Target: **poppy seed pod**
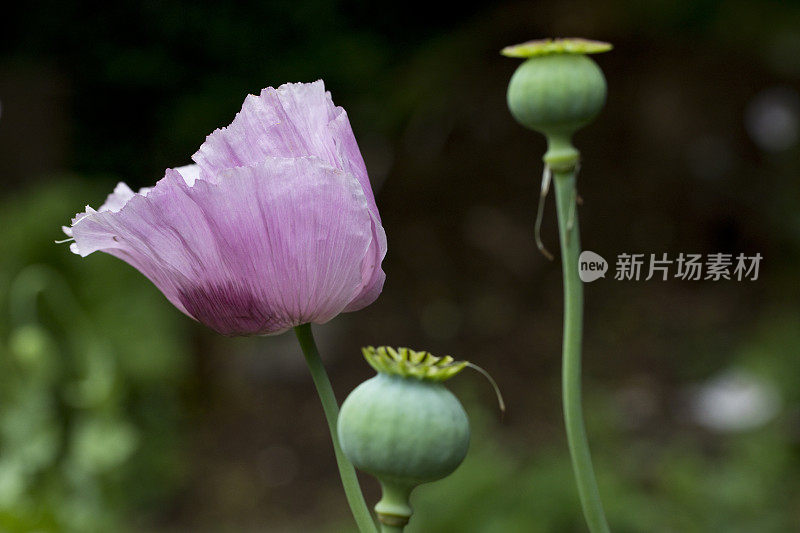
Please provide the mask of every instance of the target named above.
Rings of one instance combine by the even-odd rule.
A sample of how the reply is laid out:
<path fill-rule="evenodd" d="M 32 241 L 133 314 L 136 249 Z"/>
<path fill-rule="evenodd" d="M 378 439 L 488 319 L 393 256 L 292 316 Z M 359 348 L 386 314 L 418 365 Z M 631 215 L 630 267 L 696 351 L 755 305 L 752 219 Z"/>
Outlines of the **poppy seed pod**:
<path fill-rule="evenodd" d="M 399 483 L 415 485 L 440 479 L 453 472 L 465 456 L 469 441 L 469 424 L 465 411 L 455 396 L 443 384 L 384 374 L 379 374 L 358 386 L 348 398 L 348 408 L 340 419 L 339 429 L 346 454 L 356 466 L 377 477 Z"/>
<path fill-rule="evenodd" d="M 455 361 L 450 357 L 435 357 L 427 352 L 417 352 L 403 348 L 396 350 L 385 347 L 376 348 L 368 347 L 363 350 L 367 360 L 379 374 L 359 385 L 343 403 L 338 420 L 338 432 L 343 452 L 356 467 L 374 476 L 380 481 L 384 496 L 375 508 L 381 523 L 402 528 L 413 514 L 408 500 L 412 490 L 419 484 L 443 478 L 452 473 L 464 459 L 468 450 L 470 435 L 469 421 L 461 403 L 441 382 L 464 369 L 469 363 Z"/>
<path fill-rule="evenodd" d="M 578 39 L 561 39 L 555 41 L 547 40 L 530 42 L 505 48 L 502 52 L 505 56 L 527 58 L 515 71 L 508 86 L 507 101 L 511 113 L 520 124 L 548 136 L 569 137 L 594 119 L 603 107 L 606 97 L 606 82 L 603 73 L 593 60 L 584 55 L 608 50 L 612 47 L 606 43 Z"/>

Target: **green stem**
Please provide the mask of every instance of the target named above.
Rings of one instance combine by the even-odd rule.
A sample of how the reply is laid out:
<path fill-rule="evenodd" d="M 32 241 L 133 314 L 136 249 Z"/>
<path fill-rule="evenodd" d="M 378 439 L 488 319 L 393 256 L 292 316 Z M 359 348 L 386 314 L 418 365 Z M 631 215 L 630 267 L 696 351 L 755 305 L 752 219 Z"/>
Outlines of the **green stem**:
<path fill-rule="evenodd" d="M 339 409 L 330 381 L 321 360 L 312 332 L 310 324 L 304 324 L 294 328 L 297 337 L 309 368 L 326 417 L 342 482 L 351 511 L 361 533 L 376 533 L 375 524 L 365 502 L 357 477 L 355 469 L 345 456 L 340 446 L 337 429 L 337 421 Z"/>
<path fill-rule="evenodd" d="M 382 497 L 375 507 L 382 533 L 401 533 L 408 522 L 413 513 L 410 503 L 410 497 L 413 486 L 404 485 L 381 481 Z"/>
<path fill-rule="evenodd" d="M 593 533 L 609 533 L 609 527 L 606 520 L 595 477 L 583 419 L 581 403 L 581 355 L 583 316 L 583 287 L 579 275 L 578 264 L 580 245 L 576 204 L 577 198 L 575 168 L 568 170 L 553 170 L 553 177 L 557 207 L 564 285 L 563 373 L 563 404 L 568 443 L 582 507 L 589 530 Z"/>

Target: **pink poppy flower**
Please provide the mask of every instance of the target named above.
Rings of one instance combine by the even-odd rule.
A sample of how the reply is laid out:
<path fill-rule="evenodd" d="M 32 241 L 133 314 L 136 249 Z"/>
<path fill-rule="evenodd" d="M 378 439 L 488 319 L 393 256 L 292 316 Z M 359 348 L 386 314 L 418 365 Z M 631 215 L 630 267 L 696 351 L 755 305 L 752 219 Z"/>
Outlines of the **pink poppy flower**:
<path fill-rule="evenodd" d="M 121 182 L 98 210 L 87 207 L 63 231 L 74 240 L 70 250 L 84 257 L 98 250 L 126 261 L 149 278 L 180 311 L 224 335 L 276 334 L 305 323 L 325 323 L 340 313 L 361 309 L 377 299 L 386 277 L 380 266 L 388 246 L 365 166 L 344 108 L 335 106 L 322 81 L 308 84 L 288 84 L 263 90 L 259 96 L 249 95 L 231 124 L 210 134 L 192 159 L 196 164 L 169 170 L 155 186 L 135 192 Z"/>

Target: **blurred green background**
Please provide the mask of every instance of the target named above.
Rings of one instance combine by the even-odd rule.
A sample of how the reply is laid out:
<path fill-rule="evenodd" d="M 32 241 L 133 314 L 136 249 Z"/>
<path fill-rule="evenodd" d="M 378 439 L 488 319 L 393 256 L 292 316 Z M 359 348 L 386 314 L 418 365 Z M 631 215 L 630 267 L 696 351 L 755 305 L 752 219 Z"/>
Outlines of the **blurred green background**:
<path fill-rule="evenodd" d="M 490 389 L 476 373 L 451 382 L 473 419 L 474 439 L 468 460 L 451 478 L 418 490 L 410 532 L 584 532 L 562 429 L 560 399 L 561 273 L 534 248 L 532 229 L 545 143 L 513 122 L 505 106 L 505 86 L 518 62 L 498 55 L 502 46 L 546 36 L 580 36 L 612 41 L 616 49 L 596 58 L 608 77 L 609 99 L 603 115 L 575 139 L 584 156 L 580 182 L 583 245 L 612 262 L 619 253 L 761 253 L 764 257 L 758 281 L 614 281 L 613 275 L 586 286 L 585 403 L 600 486 L 614 532 L 800 532 L 800 185 L 800 5 L 778 1 L 598 2 L 587 0 L 481 3 L 322 1 L 216 3 L 164 1 L 110 3 L 30 2 L 4 6 L 0 25 L 0 528 L 8 532 L 352 531 L 319 403 L 293 336 L 228 340 L 205 330 L 172 308 L 145 278 L 118 260 L 97 253 L 83 260 L 52 241 L 62 238 L 59 228 L 87 203 L 97 207 L 120 179 L 135 187 L 154 184 L 167 167 L 184 166 L 211 130 L 229 123 L 246 94 L 289 81 L 324 79 L 337 104 L 346 107 L 367 163 L 389 240 L 384 294 L 373 306 L 315 329 L 339 399 L 372 374 L 358 350 L 365 344 L 405 345 L 471 360 L 494 374 L 511 409 L 501 422 Z M 556 249 L 555 213 L 551 202 L 545 215 L 544 241 Z M 379 497 L 375 481 L 363 478 L 369 502 Z"/>

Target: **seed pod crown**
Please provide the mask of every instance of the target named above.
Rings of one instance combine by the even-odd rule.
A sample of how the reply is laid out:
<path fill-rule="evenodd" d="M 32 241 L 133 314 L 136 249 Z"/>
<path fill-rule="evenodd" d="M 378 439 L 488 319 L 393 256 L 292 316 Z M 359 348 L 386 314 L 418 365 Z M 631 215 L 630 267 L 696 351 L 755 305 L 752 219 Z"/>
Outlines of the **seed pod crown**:
<path fill-rule="evenodd" d="M 395 348 L 384 346 L 376 347 L 369 346 L 362 349 L 362 353 L 369 364 L 379 373 L 439 382 L 445 381 L 456 375 L 470 364 L 466 361 L 457 361 L 451 356 L 437 357 L 426 351 L 416 351 L 405 347 Z"/>

